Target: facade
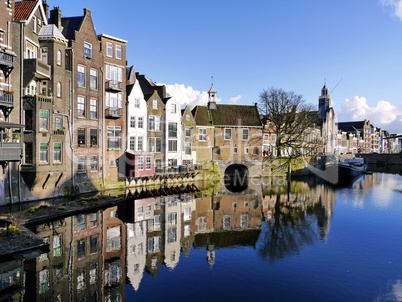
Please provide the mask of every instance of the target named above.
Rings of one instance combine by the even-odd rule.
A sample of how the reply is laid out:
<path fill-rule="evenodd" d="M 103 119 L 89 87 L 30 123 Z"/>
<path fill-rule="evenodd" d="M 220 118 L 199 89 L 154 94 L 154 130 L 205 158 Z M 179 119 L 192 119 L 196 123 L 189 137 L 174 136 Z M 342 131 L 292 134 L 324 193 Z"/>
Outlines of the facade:
<path fill-rule="evenodd" d="M 102 132 L 107 134 L 106 141 L 106 145 L 103 149 L 105 150 L 105 161 L 103 164 L 103 169 L 106 179 L 110 180 L 116 184 L 118 180 L 122 180 L 125 173 L 125 163 L 126 137 L 126 52 L 126 47 L 127 41 L 107 35 L 102 34 L 98 36 L 101 43 L 101 52 L 103 53 L 104 65 L 104 71 L 102 72 L 104 80 L 104 106 L 105 128 Z M 91 72 L 97 75 L 99 69 L 91 69 Z M 93 98 L 91 101 L 94 102 Z"/>
<path fill-rule="evenodd" d="M 191 166 L 196 163 L 197 156 L 197 152 L 195 148 L 195 144 L 197 136 L 196 129 L 196 124 L 193 116 L 189 107 L 186 105 L 185 109 L 181 110 L 182 114 L 181 121 L 182 119 L 182 132 L 181 139 L 182 137 L 181 143 L 182 141 L 181 148 L 182 152 L 181 156 L 182 160 L 182 165 L 187 166 Z"/>
<path fill-rule="evenodd" d="M 100 169 L 100 166 L 105 167 L 106 155 L 102 150 L 105 143 L 106 145 L 104 132 L 102 132 L 104 115 L 105 110 L 104 106 L 103 89 L 102 85 L 101 68 L 104 64 L 104 56 L 101 50 L 101 44 L 97 36 L 92 19 L 90 10 L 84 9 L 84 16 L 61 18 L 60 23 L 62 27 L 62 33 L 68 40 L 68 47 L 73 50 L 69 52 L 69 60 L 71 65 L 72 75 L 71 116 L 72 130 L 72 147 L 74 151 L 74 155 L 71 160 L 71 164 L 73 167 L 72 184 L 75 193 L 90 191 L 97 187 L 103 186 L 104 188 L 107 169 Z M 118 130 L 113 132 L 113 137 L 117 139 L 122 135 Z M 117 143 L 115 141 L 114 149 L 118 149 Z"/>
<path fill-rule="evenodd" d="M 165 166 L 170 167 L 177 167 L 182 164 L 182 136 L 181 113 L 180 102 L 173 97 L 169 97 L 171 98 L 166 98 L 165 109 L 165 124 L 164 143 L 167 148 L 165 148 Z"/>
<path fill-rule="evenodd" d="M 370 123 L 367 119 L 363 121 L 347 122 L 338 122 L 338 129 L 349 134 L 348 139 L 355 137 L 358 139 L 357 144 L 357 152 L 369 153 L 372 152 L 372 128 Z M 348 152 L 352 152 L 353 154 L 354 147 L 349 144 L 349 148 Z"/>
<path fill-rule="evenodd" d="M 202 165 L 207 163 L 212 160 L 213 145 L 214 129 L 212 124 L 210 120 L 207 106 L 202 106 L 198 105 L 193 108 L 192 111 L 195 123 L 194 144 L 194 148 L 196 155 L 196 165 Z"/>

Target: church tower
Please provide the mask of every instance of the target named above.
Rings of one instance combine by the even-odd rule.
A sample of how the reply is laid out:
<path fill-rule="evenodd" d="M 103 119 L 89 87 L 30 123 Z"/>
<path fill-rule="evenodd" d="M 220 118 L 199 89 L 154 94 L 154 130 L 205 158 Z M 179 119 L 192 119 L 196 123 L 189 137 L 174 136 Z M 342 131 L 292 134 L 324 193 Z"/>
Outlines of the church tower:
<path fill-rule="evenodd" d="M 326 113 L 330 107 L 331 102 L 331 98 L 329 94 L 327 86 L 326 87 L 325 83 L 321 91 L 321 95 L 319 98 L 319 107 L 318 105 L 319 117 L 320 119 L 325 120 L 326 116 Z"/>

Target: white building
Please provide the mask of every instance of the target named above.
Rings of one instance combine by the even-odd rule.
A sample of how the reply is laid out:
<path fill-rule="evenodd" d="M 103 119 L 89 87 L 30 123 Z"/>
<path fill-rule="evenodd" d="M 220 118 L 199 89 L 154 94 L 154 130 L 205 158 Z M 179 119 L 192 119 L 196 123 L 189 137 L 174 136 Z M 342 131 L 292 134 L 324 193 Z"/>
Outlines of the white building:
<path fill-rule="evenodd" d="M 165 121 L 166 125 L 165 140 L 165 166 L 174 167 L 182 165 L 182 160 L 181 156 L 182 152 L 182 136 L 181 113 L 180 102 L 173 97 L 171 97 L 166 101 L 165 108 Z"/>
<path fill-rule="evenodd" d="M 144 95 L 141 89 L 141 87 L 135 76 L 135 70 L 133 66 L 127 68 L 127 138 L 127 150 L 133 152 L 131 153 L 140 154 L 147 151 L 147 127 L 148 123 L 147 104 L 144 98 Z"/>

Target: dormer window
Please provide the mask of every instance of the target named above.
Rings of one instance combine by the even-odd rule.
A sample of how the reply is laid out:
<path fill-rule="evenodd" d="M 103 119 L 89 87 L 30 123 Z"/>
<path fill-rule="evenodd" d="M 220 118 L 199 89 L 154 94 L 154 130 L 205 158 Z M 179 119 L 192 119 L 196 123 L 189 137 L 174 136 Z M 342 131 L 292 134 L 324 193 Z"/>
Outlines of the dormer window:
<path fill-rule="evenodd" d="M 87 42 L 84 42 L 84 56 L 88 58 L 92 58 L 92 44 Z"/>

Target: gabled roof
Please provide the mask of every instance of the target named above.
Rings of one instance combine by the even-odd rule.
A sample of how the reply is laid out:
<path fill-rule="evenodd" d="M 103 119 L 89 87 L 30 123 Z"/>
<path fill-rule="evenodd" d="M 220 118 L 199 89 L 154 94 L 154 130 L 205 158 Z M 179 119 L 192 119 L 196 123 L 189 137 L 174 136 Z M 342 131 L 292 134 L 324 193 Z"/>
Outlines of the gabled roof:
<path fill-rule="evenodd" d="M 158 85 L 144 75 L 142 75 L 138 73 L 136 73 L 136 77 L 139 82 L 140 85 L 144 95 L 144 98 L 147 100 L 151 97 L 155 90 L 157 91 L 160 97 L 165 104 L 171 98 L 167 96 L 166 89 L 165 85 Z"/>
<path fill-rule="evenodd" d="M 254 126 L 261 127 L 262 125 L 257 107 L 256 106 L 244 105 L 216 104 L 217 108 L 216 110 L 210 110 L 212 122 L 214 126 Z"/>
<path fill-rule="evenodd" d="M 213 125 L 210 123 L 209 113 L 208 115 L 208 109 L 206 106 L 202 106 L 198 105 L 193 108 L 192 113 L 197 126 L 211 126 Z"/>
<path fill-rule="evenodd" d="M 62 34 L 68 39 L 73 40 L 75 39 L 75 31 L 79 30 L 84 19 L 84 16 L 80 16 L 76 17 L 66 17 L 61 19 L 61 23 L 63 28 L 62 30 Z"/>
<path fill-rule="evenodd" d="M 17 1 L 15 3 L 14 18 L 17 20 L 26 20 L 28 19 L 38 3 L 38 1 Z"/>

